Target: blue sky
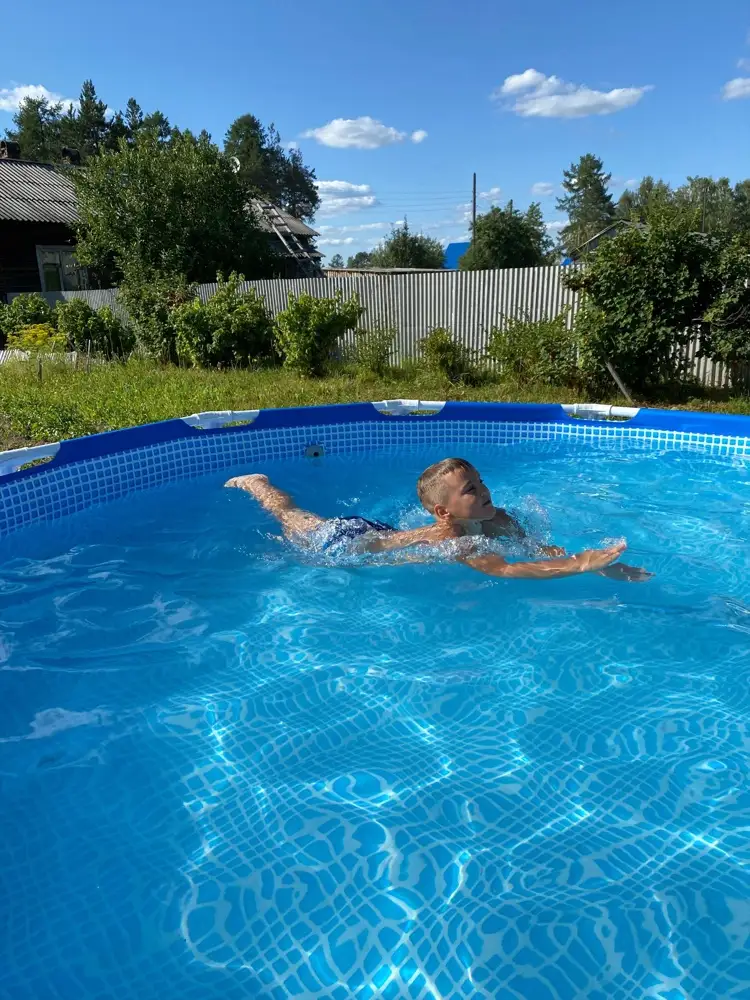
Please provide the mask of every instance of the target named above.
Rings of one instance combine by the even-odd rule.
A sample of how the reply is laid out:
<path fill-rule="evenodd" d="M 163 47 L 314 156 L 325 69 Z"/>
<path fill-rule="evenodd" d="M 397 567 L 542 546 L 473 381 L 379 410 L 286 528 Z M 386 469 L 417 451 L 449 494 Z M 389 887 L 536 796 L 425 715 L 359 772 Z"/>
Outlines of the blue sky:
<path fill-rule="evenodd" d="M 724 0 L 711 4 L 673 0 L 633 0 L 624 8 L 579 0 L 578 5 L 539 0 L 533 3 L 361 0 L 357 3 L 247 2 L 232 0 L 113 4 L 78 0 L 72 17 L 48 3 L 6 5 L 2 18 L 3 58 L 0 67 L 0 132 L 11 123 L 12 108 L 28 86 L 43 87 L 54 94 L 75 99 L 83 79 L 91 76 L 101 97 L 117 109 L 134 95 L 145 110 L 161 109 L 176 126 L 208 130 L 220 141 L 233 118 L 248 111 L 277 126 L 285 142 L 297 142 L 320 181 L 324 202 L 316 221 L 324 252 L 348 254 L 374 245 L 392 223 L 407 217 L 411 226 L 443 241 L 463 237 L 473 171 L 477 171 L 481 207 L 511 199 L 520 207 L 539 199 L 551 226 L 561 219 L 553 204 L 564 168 L 586 151 L 598 154 L 612 173 L 614 194 L 649 172 L 678 185 L 688 174 L 727 175 L 734 181 L 750 175 L 750 8 L 745 0 Z"/>

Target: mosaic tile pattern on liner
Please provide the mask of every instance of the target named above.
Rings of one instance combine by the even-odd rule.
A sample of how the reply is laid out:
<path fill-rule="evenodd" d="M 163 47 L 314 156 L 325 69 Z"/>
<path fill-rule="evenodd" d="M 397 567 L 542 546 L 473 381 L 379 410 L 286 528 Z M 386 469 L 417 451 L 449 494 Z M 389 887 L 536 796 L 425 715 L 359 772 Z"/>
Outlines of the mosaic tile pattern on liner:
<path fill-rule="evenodd" d="M 750 457 L 750 438 L 626 427 L 618 424 L 490 422 L 486 421 L 434 421 L 416 416 L 409 421 L 348 423 L 211 434 L 198 433 L 195 438 L 182 439 L 65 465 L 0 484 L 0 537 L 36 521 L 57 519 L 100 503 L 177 480 L 195 478 L 223 469 L 246 466 L 256 462 L 300 457 L 309 444 L 322 444 L 331 455 L 365 451 L 410 450 L 437 444 L 506 446 L 521 441 L 575 440 L 588 447 L 640 447 L 657 450 L 698 450 L 714 456 Z"/>

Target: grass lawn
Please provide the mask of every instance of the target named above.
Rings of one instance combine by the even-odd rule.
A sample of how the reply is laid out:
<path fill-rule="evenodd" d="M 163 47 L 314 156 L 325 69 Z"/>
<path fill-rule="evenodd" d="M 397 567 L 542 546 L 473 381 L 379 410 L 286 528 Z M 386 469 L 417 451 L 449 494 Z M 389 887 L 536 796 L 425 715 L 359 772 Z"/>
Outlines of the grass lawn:
<path fill-rule="evenodd" d="M 477 387 L 456 386 L 418 371 L 394 371 L 390 377 L 380 378 L 340 372 L 321 379 L 305 379 L 284 370 L 218 372 L 160 366 L 148 361 L 131 360 L 126 363 L 93 365 L 89 372 L 63 363 L 44 362 L 40 379 L 34 362 L 10 362 L 0 366 L 0 450 L 47 442 L 210 410 L 248 409 L 401 398 L 555 402 L 596 401 L 570 390 L 543 386 L 517 386 L 490 379 Z M 717 397 L 689 399 L 680 405 L 725 412 L 750 413 L 750 397 L 721 399 Z M 624 402 L 614 394 L 600 402 Z"/>

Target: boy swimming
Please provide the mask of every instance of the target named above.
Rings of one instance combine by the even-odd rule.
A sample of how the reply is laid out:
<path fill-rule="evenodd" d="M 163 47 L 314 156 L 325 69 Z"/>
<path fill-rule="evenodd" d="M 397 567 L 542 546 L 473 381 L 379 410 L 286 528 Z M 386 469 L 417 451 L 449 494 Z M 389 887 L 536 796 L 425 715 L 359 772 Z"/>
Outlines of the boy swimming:
<path fill-rule="evenodd" d="M 249 491 L 267 512 L 277 518 L 287 539 L 322 551 L 344 544 L 350 551 L 377 553 L 438 544 L 451 540 L 468 539 L 450 548 L 451 558 L 483 573 L 495 577 L 541 579 L 556 578 L 592 572 L 616 579 L 637 583 L 652 576 L 644 570 L 615 563 L 627 546 L 623 543 L 570 556 L 556 546 L 534 546 L 534 554 L 542 558 L 511 563 L 498 554 L 481 552 L 471 538 L 503 538 L 524 542 L 529 541 L 523 527 L 511 514 L 494 506 L 488 489 L 471 463 L 459 458 L 448 458 L 431 466 L 422 473 L 416 486 L 421 504 L 435 517 L 434 523 L 421 528 L 401 532 L 382 522 L 356 517 L 326 519 L 298 507 L 290 496 L 272 485 L 264 475 L 257 474 L 235 477 L 224 485 Z M 411 553 L 408 561 L 420 561 L 416 553 Z"/>

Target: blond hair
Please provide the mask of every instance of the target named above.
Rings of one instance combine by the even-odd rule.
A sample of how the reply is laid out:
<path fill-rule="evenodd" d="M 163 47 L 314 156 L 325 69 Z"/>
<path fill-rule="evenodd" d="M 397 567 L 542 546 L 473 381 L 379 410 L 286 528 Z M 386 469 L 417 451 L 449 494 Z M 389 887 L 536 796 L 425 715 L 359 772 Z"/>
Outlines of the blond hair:
<path fill-rule="evenodd" d="M 442 481 L 446 475 L 459 470 L 469 472 L 474 470 L 473 465 L 464 459 L 455 457 L 445 459 L 430 466 L 421 474 L 417 483 L 417 492 L 420 502 L 430 513 L 434 513 L 435 505 L 439 503 L 443 494 Z"/>

